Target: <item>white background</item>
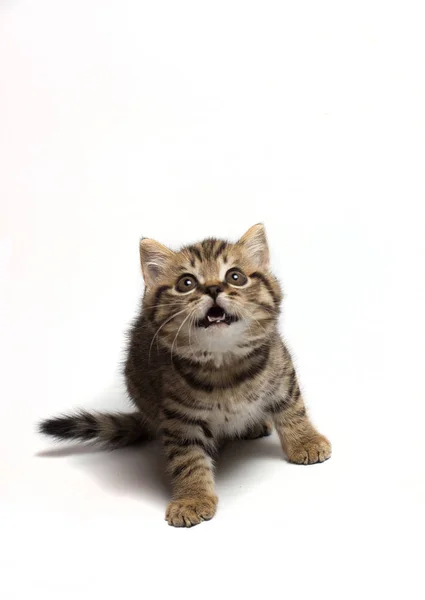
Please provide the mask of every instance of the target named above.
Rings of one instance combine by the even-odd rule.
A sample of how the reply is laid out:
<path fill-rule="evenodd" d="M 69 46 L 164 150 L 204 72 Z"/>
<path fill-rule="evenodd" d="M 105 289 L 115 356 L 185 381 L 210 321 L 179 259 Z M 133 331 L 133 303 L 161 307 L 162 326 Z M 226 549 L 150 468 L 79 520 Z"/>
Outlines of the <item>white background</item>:
<path fill-rule="evenodd" d="M 216 1 L 73 0 L 4 1 L 0 10 L 0 248 L 1 470 L 0 474 L 1 598 L 11 599 L 196 598 L 282 597 L 293 598 L 423 598 L 424 475 L 425 243 L 425 49 L 420 2 Z M 312 418 L 333 443 L 334 457 L 323 465 L 301 467 L 285 462 L 276 438 L 234 444 L 223 454 L 217 478 L 220 506 L 216 519 L 189 530 L 172 529 L 163 521 L 168 492 L 156 446 L 106 453 L 76 447 L 60 449 L 34 432 L 38 419 L 76 407 L 127 407 L 119 371 L 125 331 L 135 313 L 142 289 L 137 244 L 141 234 L 174 246 L 211 235 L 235 239 L 258 220 L 266 223 L 275 270 L 286 292 L 281 328 L 294 354 Z"/>

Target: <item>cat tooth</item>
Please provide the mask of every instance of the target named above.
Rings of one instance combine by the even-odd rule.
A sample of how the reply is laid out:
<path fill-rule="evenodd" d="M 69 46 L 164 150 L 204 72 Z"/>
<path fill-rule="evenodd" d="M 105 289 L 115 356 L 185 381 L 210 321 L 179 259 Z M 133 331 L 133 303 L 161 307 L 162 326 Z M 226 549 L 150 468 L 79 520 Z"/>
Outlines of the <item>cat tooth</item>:
<path fill-rule="evenodd" d="M 208 315 L 207 318 L 209 322 L 214 322 L 219 323 L 224 321 L 225 319 L 225 317 L 212 317 Z"/>

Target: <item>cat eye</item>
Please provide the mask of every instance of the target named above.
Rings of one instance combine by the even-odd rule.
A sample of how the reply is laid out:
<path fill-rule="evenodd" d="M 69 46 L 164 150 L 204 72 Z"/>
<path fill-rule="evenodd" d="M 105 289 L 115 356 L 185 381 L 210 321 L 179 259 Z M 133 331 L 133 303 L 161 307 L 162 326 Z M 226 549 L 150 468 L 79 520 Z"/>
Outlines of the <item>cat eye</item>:
<path fill-rule="evenodd" d="M 226 282 L 231 285 L 236 286 L 241 286 L 247 283 L 247 278 L 245 274 L 241 271 L 237 269 L 231 269 L 226 273 L 225 280 Z"/>
<path fill-rule="evenodd" d="M 197 287 L 198 283 L 196 278 L 194 276 L 190 275 L 183 275 L 178 281 L 176 286 L 177 292 L 178 290 L 181 294 L 182 293 L 188 292 L 193 290 Z"/>

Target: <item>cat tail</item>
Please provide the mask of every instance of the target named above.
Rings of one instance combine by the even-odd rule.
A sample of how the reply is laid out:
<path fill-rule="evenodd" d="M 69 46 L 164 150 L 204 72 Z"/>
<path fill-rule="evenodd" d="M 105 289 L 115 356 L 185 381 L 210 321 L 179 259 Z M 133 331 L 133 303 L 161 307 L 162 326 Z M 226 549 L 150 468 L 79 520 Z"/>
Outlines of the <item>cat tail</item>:
<path fill-rule="evenodd" d="M 121 448 L 151 438 L 146 422 L 141 412 L 125 413 L 109 413 L 89 412 L 82 410 L 72 414 L 59 416 L 44 420 L 37 426 L 40 433 L 51 436 L 59 440 L 75 440 L 99 442 L 109 449 Z"/>

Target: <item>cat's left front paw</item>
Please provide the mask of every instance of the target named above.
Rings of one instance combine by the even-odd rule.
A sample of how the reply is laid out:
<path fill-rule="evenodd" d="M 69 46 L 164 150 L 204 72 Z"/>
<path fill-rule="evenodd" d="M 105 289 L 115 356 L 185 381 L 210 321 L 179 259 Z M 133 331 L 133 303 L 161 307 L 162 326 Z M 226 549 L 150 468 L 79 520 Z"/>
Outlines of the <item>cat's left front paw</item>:
<path fill-rule="evenodd" d="M 317 434 L 317 436 L 304 439 L 291 445 L 287 452 L 288 454 L 288 459 L 292 462 L 298 464 L 312 464 L 326 461 L 331 455 L 332 449 L 329 440 L 324 436 Z"/>

